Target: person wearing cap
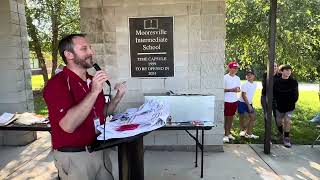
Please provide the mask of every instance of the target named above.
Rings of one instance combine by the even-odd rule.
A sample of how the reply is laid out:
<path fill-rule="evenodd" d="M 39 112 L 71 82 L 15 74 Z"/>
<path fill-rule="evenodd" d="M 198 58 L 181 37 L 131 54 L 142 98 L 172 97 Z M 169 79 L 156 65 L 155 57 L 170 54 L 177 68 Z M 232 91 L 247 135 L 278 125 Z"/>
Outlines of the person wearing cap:
<path fill-rule="evenodd" d="M 239 64 L 235 61 L 233 61 L 228 64 L 228 72 L 224 77 L 224 121 L 225 119 L 224 125 L 225 135 L 223 138 L 223 142 L 227 143 L 231 140 L 235 140 L 230 131 L 232 127 L 233 117 L 237 109 L 237 102 L 238 100 L 237 93 L 240 92 L 240 88 L 241 84 L 240 79 L 236 74 L 238 71 Z"/>
<path fill-rule="evenodd" d="M 240 137 L 244 137 L 250 139 L 257 139 L 260 137 L 253 134 L 252 131 L 255 121 L 255 112 L 252 103 L 253 98 L 257 87 L 257 83 L 255 81 L 254 83 L 255 76 L 254 71 L 250 69 L 246 71 L 246 79 L 247 81 L 241 85 L 241 96 L 238 102 L 238 111 L 240 123 Z M 249 119 L 248 123 L 245 123 L 246 118 L 245 114 L 247 114 Z M 244 124 L 248 124 L 247 128 L 245 128 Z"/>
<path fill-rule="evenodd" d="M 283 65 L 279 68 L 281 72 L 282 76 L 276 81 L 275 81 L 273 89 L 274 96 L 276 103 L 276 118 L 279 131 L 283 131 L 283 142 L 284 146 L 290 148 L 291 146 L 290 134 L 291 120 L 293 113 L 295 109 L 295 105 L 298 99 L 299 95 L 298 87 L 298 83 L 295 79 L 291 77 L 292 69 L 291 65 L 285 64 L 287 65 Z"/>

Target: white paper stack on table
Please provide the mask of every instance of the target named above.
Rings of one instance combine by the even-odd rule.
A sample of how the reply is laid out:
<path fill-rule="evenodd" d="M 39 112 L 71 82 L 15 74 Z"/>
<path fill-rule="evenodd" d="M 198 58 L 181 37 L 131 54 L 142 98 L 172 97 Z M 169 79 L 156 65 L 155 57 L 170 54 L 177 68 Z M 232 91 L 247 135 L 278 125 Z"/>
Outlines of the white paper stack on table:
<path fill-rule="evenodd" d="M 16 115 L 11 113 L 5 112 L 0 116 L 0 126 L 5 126 L 7 125 L 16 119 L 15 117 L 14 119 L 14 115 Z"/>
<path fill-rule="evenodd" d="M 106 124 L 104 130 L 104 125 L 102 125 L 97 128 L 101 133 L 97 138 L 99 140 L 117 138 L 122 138 L 134 136 L 138 134 L 151 131 L 159 128 L 165 125 L 167 119 L 169 115 L 169 108 L 167 103 L 166 105 L 163 101 L 152 100 L 146 101 L 143 105 L 138 108 L 133 108 L 129 109 L 124 113 L 116 114 L 111 121 Z"/>
<path fill-rule="evenodd" d="M 48 121 L 46 118 L 40 115 L 37 115 L 33 113 L 26 112 L 19 114 L 21 113 L 16 113 L 16 114 L 5 112 L 0 117 L 0 126 L 5 126 L 9 124 L 14 121 L 16 122 L 14 123 L 25 125 L 30 125 L 40 123 L 47 123 Z"/>
<path fill-rule="evenodd" d="M 46 118 L 40 115 L 36 115 L 35 113 L 23 112 L 25 113 L 17 114 L 15 115 L 16 119 L 15 123 L 26 125 L 29 125 L 42 123 L 46 123 L 49 121 Z"/>

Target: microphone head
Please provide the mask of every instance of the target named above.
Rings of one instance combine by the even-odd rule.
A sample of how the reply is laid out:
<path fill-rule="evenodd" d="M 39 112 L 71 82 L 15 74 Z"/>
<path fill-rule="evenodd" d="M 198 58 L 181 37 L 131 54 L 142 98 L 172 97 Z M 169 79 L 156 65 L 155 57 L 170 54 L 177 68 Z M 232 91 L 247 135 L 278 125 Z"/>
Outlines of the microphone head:
<path fill-rule="evenodd" d="M 97 71 L 101 70 L 100 66 L 98 64 L 94 63 L 93 66 L 96 71 Z M 111 85 L 109 81 L 107 79 L 106 82 L 111 88 Z"/>
<path fill-rule="evenodd" d="M 98 64 L 94 63 L 93 66 L 96 71 L 102 70 L 101 69 Z"/>

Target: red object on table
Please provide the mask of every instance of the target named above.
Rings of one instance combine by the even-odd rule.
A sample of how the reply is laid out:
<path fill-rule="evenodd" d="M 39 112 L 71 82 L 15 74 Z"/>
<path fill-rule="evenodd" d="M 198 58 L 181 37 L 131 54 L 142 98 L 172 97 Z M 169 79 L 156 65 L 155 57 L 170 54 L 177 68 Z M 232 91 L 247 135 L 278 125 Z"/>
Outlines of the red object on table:
<path fill-rule="evenodd" d="M 192 124 L 196 126 L 201 125 L 203 125 L 203 122 L 199 120 L 195 120 L 191 122 Z"/>
<path fill-rule="evenodd" d="M 139 127 L 139 124 L 125 124 L 127 125 L 123 125 L 118 128 L 118 129 L 115 130 L 117 131 L 122 131 L 133 130 Z"/>

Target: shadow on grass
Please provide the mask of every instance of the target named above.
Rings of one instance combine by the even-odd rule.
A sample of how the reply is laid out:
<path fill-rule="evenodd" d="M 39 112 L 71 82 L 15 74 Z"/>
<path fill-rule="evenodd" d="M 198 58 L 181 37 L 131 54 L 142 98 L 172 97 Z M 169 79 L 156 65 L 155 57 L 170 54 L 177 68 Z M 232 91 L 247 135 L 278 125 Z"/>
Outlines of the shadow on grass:
<path fill-rule="evenodd" d="M 305 108 L 300 107 L 298 104 L 292 118 L 291 131 L 290 135 L 293 144 L 300 144 L 302 145 L 307 144 L 311 144 L 320 132 L 316 128 L 314 124 L 309 123 L 309 120 L 313 118 L 313 117 L 317 112 L 311 109 Z M 239 136 L 240 129 L 239 128 L 239 119 L 238 115 L 235 116 L 233 124 L 233 134 L 237 139 L 232 143 L 251 144 L 264 144 L 264 137 L 265 129 L 264 124 L 263 113 L 261 108 L 256 108 L 256 123 L 253 130 L 254 134 L 259 136 L 259 139 L 255 139 L 257 140 L 243 138 Z M 281 143 L 275 123 L 274 119 L 272 119 L 272 135 L 271 139 L 274 144 L 281 144 Z"/>

